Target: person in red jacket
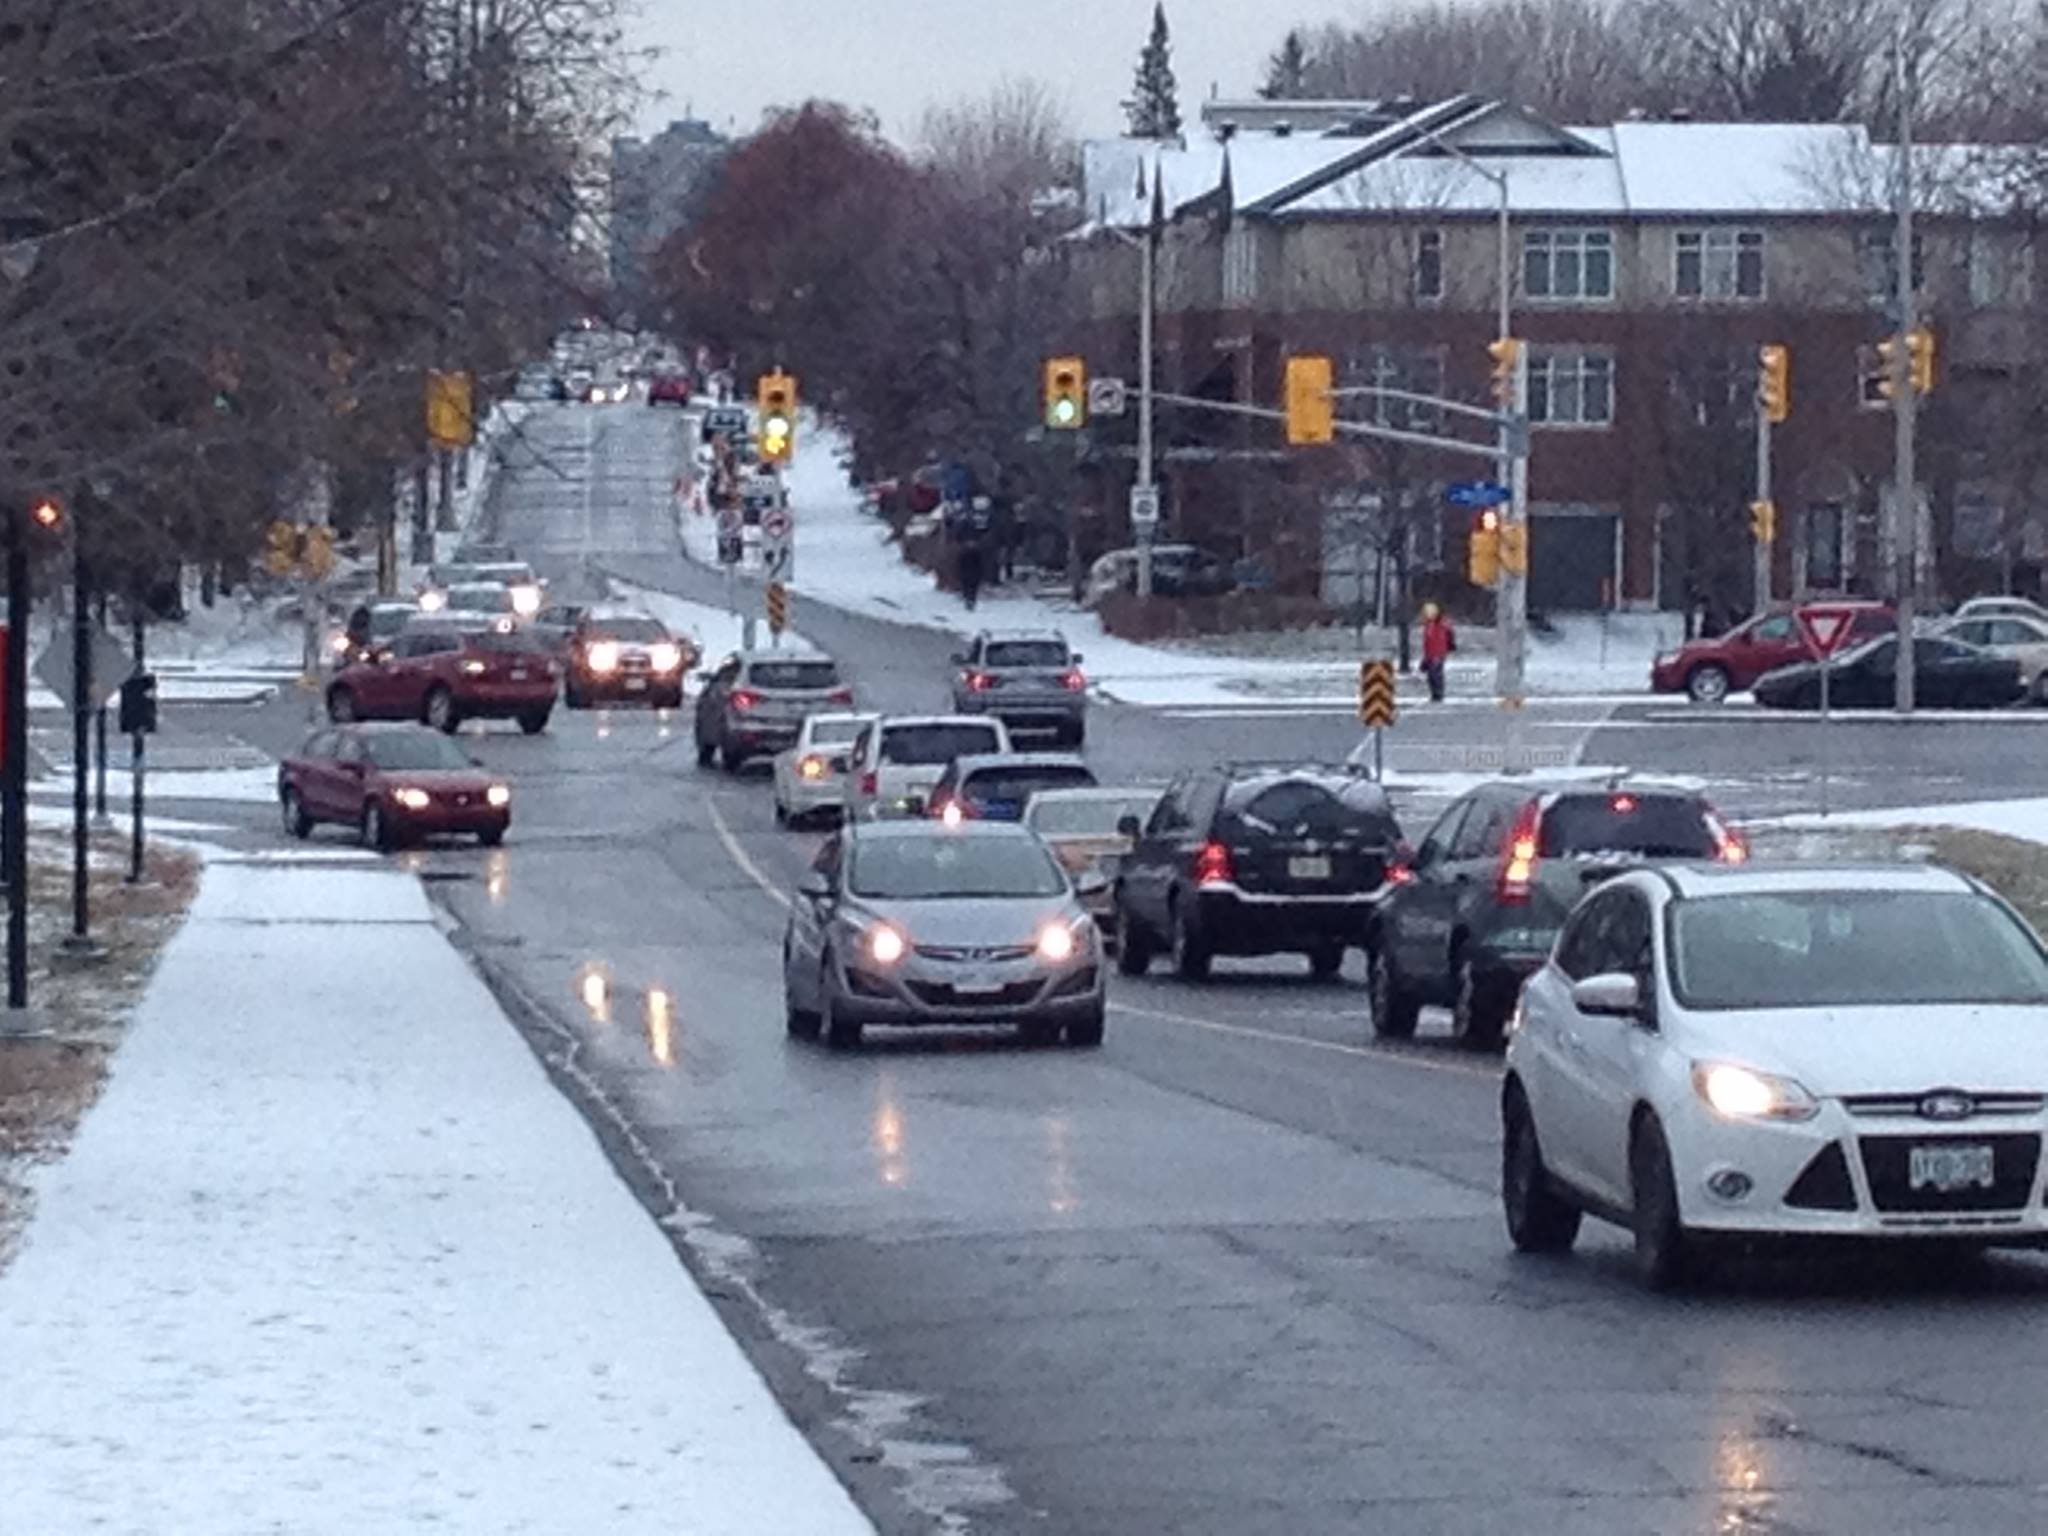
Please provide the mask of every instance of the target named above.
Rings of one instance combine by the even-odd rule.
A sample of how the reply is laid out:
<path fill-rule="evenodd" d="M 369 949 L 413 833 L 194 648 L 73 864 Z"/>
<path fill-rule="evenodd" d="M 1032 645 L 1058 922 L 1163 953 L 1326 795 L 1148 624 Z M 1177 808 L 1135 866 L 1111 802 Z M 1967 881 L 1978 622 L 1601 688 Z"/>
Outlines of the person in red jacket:
<path fill-rule="evenodd" d="M 1424 603 L 1422 610 L 1423 623 L 1421 640 L 1423 666 L 1432 702 L 1441 702 L 1445 696 L 1445 671 L 1447 657 L 1456 650 L 1456 637 L 1453 627 L 1436 603 Z"/>

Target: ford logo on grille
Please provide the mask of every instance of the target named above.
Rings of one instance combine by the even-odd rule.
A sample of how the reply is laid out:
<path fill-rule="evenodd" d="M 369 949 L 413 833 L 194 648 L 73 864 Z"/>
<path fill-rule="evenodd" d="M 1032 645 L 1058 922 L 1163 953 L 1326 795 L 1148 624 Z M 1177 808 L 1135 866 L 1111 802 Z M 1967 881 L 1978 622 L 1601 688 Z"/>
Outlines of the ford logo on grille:
<path fill-rule="evenodd" d="M 1952 1090 L 1940 1090 L 1925 1095 L 1918 1101 L 1917 1112 L 1921 1118 L 1936 1121 L 1957 1121 L 1971 1118 L 1976 1112 L 1976 1102 L 1969 1094 Z"/>

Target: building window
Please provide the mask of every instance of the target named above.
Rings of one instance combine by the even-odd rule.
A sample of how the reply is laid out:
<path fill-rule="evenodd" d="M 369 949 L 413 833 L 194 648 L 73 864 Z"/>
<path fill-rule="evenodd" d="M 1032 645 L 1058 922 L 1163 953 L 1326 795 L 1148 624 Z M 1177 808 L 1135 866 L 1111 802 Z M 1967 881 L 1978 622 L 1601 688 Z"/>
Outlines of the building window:
<path fill-rule="evenodd" d="M 1367 386 L 1441 397 L 1444 393 L 1445 355 L 1441 348 L 1370 346 L 1353 352 L 1345 357 L 1343 386 Z M 1375 424 L 1419 431 L 1433 431 L 1440 425 L 1440 414 L 1434 407 L 1410 401 L 1369 395 L 1360 398 L 1361 415 Z"/>
<path fill-rule="evenodd" d="M 1604 351 L 1570 348 L 1533 350 L 1529 363 L 1528 403 L 1530 423 L 1553 426 L 1606 427 L 1614 419 L 1614 365 L 1612 355 Z"/>
<path fill-rule="evenodd" d="M 1443 235 L 1441 230 L 1420 231 L 1416 238 L 1414 269 L 1414 294 L 1417 301 L 1440 301 L 1444 293 Z"/>
<path fill-rule="evenodd" d="M 1701 230 L 1684 230 L 1677 232 L 1675 256 L 1675 292 L 1678 297 L 1708 300 L 1757 300 L 1764 297 L 1764 234 L 1761 230 L 1713 228 Z"/>
<path fill-rule="evenodd" d="M 1859 266 L 1867 295 L 1874 304 L 1887 305 L 1895 298 L 1897 284 L 1896 247 L 1895 232 L 1890 229 L 1861 231 L 1858 238 Z M 1913 238 L 1912 259 L 1912 282 L 1916 293 L 1925 290 L 1925 252 L 1923 238 L 1916 232 Z"/>
<path fill-rule="evenodd" d="M 2032 303 L 2031 250 L 2024 238 L 2002 230 L 1977 230 L 1969 244 L 1969 281 L 1971 305 L 1976 308 L 2024 309 Z"/>
<path fill-rule="evenodd" d="M 1611 231 L 1600 229 L 1527 230 L 1522 237 L 1524 294 L 1528 298 L 1566 300 L 1577 299 L 1604 300 L 1613 298 L 1613 239 Z"/>

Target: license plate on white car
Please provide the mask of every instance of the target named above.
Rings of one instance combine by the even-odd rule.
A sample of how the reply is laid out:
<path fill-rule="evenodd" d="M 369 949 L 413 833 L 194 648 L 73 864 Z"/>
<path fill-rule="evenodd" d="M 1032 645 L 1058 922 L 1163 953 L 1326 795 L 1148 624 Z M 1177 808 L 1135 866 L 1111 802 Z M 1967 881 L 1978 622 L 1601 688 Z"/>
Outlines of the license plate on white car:
<path fill-rule="evenodd" d="M 1000 978 L 984 973 L 964 973 L 953 981 L 953 991 L 963 997 L 988 996 L 998 993 L 1003 989 L 1004 983 Z"/>
<path fill-rule="evenodd" d="M 1288 871 L 1290 878 L 1304 880 L 1327 880 L 1332 876 L 1331 860 L 1326 856 L 1311 856 L 1293 856 L 1288 859 Z"/>
<path fill-rule="evenodd" d="M 1995 1181 L 1994 1149 L 1988 1144 L 1947 1144 L 1913 1146 L 1909 1151 L 1908 1172 L 1909 1188 L 1914 1191 L 1931 1190 L 1940 1193 L 1952 1193 L 1966 1190 L 1992 1188 Z"/>

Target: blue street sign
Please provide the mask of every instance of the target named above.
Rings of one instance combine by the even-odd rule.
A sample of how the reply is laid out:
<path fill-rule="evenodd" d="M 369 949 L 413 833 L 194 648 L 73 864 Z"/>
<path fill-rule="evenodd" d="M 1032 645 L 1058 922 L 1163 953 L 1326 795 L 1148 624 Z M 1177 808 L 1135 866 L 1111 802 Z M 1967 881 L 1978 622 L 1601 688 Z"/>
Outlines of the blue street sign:
<path fill-rule="evenodd" d="M 1509 488 L 1492 481 L 1467 481 L 1450 483 L 1445 489 L 1444 498 L 1449 505 L 1472 508 L 1479 508 L 1504 504 L 1511 500 Z"/>

